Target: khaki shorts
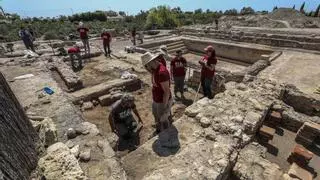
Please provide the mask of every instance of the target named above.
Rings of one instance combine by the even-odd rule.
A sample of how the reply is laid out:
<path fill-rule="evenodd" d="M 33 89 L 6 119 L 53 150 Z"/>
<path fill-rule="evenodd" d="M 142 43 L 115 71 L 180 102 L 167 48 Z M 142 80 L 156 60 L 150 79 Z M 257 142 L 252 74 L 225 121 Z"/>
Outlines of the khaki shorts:
<path fill-rule="evenodd" d="M 163 122 L 168 122 L 169 120 L 169 118 L 171 114 L 171 108 L 173 103 L 172 98 L 171 98 L 168 103 L 167 107 L 165 107 L 163 103 L 161 103 L 153 102 L 152 107 L 152 112 L 154 116 L 156 123 Z"/>

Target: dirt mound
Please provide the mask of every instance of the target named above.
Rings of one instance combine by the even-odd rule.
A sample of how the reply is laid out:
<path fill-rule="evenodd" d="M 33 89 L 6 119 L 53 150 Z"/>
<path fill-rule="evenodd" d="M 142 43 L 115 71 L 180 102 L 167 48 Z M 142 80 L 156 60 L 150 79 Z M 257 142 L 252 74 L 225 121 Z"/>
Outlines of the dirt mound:
<path fill-rule="evenodd" d="M 275 10 L 269 14 L 268 15 L 269 18 L 279 20 L 292 20 L 298 18 L 306 18 L 306 16 L 298 11 L 294 9 L 288 8 L 280 8 L 276 10 Z"/>
<path fill-rule="evenodd" d="M 229 28 L 232 26 L 236 26 L 253 27 L 257 27 L 276 28 L 284 28 L 286 27 L 283 23 L 270 20 L 267 16 L 263 15 L 247 15 L 243 16 L 222 16 L 219 20 L 222 28 Z"/>
<path fill-rule="evenodd" d="M 275 20 L 279 20 L 286 21 L 290 24 L 291 27 L 298 28 L 319 28 L 320 26 L 320 18 L 307 17 L 302 13 L 296 10 L 289 8 L 280 8 L 268 14 L 268 18 Z"/>

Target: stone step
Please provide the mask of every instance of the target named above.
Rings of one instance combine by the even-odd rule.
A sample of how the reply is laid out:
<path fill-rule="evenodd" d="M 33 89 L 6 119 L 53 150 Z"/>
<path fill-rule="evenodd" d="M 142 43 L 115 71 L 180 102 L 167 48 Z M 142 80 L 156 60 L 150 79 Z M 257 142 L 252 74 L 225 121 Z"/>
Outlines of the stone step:
<path fill-rule="evenodd" d="M 185 47 L 185 44 L 184 43 L 180 43 L 175 45 L 169 46 L 167 46 L 168 50 L 174 49 L 178 48 Z"/>
<path fill-rule="evenodd" d="M 185 53 L 187 53 L 188 49 L 185 47 L 181 47 L 183 48 L 178 48 L 169 50 L 168 53 L 171 54 L 175 54 L 177 50 L 182 50 L 183 55 Z"/>
<path fill-rule="evenodd" d="M 108 106 L 112 104 L 118 100 L 122 97 L 122 93 L 116 93 L 114 94 L 109 94 L 102 96 L 98 98 L 101 105 L 104 106 Z"/>
<path fill-rule="evenodd" d="M 77 104 L 81 101 L 90 101 L 94 99 L 98 99 L 100 97 L 109 93 L 111 89 L 116 88 L 124 88 L 124 90 L 129 92 L 137 90 L 141 88 L 141 81 L 138 79 L 117 79 L 109 81 L 108 81 L 94 86 L 82 89 L 71 94 L 71 95 L 73 99 L 73 103 Z"/>
<path fill-rule="evenodd" d="M 303 180 L 313 180 L 313 175 L 308 171 L 302 168 L 295 163 L 293 163 L 290 168 L 288 172 L 289 176 L 293 178 L 297 178 Z"/>
<path fill-rule="evenodd" d="M 264 125 L 260 128 L 259 133 L 260 135 L 270 140 L 272 140 L 274 135 L 276 131 L 276 130 L 270 127 Z"/>
<path fill-rule="evenodd" d="M 167 44 L 167 47 L 172 46 L 179 44 L 183 44 L 185 43 L 181 40 L 180 40 L 170 43 Z"/>

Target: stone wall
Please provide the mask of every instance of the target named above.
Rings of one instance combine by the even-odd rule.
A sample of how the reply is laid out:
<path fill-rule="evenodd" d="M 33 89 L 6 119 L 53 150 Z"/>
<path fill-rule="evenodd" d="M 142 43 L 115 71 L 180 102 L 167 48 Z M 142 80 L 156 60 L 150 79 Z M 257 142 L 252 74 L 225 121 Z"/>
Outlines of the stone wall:
<path fill-rule="evenodd" d="M 38 137 L 30 122 L 28 120 L 21 106 L 7 83 L 3 75 L 0 72 L 0 141 L 0 179 L 28 179 L 30 172 L 36 167 L 37 163 L 37 154 L 36 150 L 35 143 Z"/>
<path fill-rule="evenodd" d="M 237 60 L 243 62 L 252 64 L 256 62 L 257 60 L 261 59 L 261 55 L 268 55 L 272 53 L 273 53 L 273 51 L 265 49 L 260 49 L 242 45 L 239 45 L 228 43 L 213 41 L 197 40 L 187 39 L 183 39 L 183 40 L 185 44 L 188 48 L 189 50 L 197 52 L 204 52 L 204 48 L 209 45 L 213 45 L 216 51 L 217 55 L 217 56 L 230 59 Z"/>

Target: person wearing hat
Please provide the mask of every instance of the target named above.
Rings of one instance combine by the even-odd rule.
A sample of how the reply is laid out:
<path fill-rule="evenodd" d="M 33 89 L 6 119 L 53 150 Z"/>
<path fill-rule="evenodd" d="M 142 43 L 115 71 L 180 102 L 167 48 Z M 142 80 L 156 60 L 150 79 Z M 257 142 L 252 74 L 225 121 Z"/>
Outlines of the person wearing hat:
<path fill-rule="evenodd" d="M 133 134 L 137 132 L 138 125 L 132 114 L 132 110 L 137 117 L 138 117 L 139 123 L 143 124 L 143 122 L 136 108 L 136 106 L 134 102 L 134 97 L 130 94 L 124 94 L 121 98 L 121 99 L 115 102 L 112 106 L 111 111 L 109 115 L 109 121 L 111 128 L 112 132 L 116 133 L 120 138 L 129 139 L 131 138 Z"/>
<path fill-rule="evenodd" d="M 104 28 L 102 33 L 101 36 L 101 37 L 103 41 L 103 47 L 105 52 L 105 56 L 109 56 L 110 57 L 111 52 L 110 47 L 110 43 L 112 39 L 111 34 Z"/>
<path fill-rule="evenodd" d="M 180 92 L 182 100 L 183 99 L 185 99 L 184 94 L 184 81 L 185 79 L 187 62 L 185 58 L 183 57 L 182 56 L 182 50 L 177 50 L 176 53 L 176 57 L 171 61 L 170 65 L 171 75 L 173 76 L 174 84 L 174 93 L 176 98 L 177 96 L 177 92 Z"/>
<path fill-rule="evenodd" d="M 83 22 L 79 22 L 79 26 L 77 30 L 80 34 L 80 38 L 83 43 L 83 45 L 85 49 L 85 54 L 90 54 L 90 49 L 88 33 L 89 29 L 85 27 L 84 26 Z"/>
<path fill-rule="evenodd" d="M 82 59 L 80 53 L 81 53 L 80 49 L 81 45 L 81 42 L 77 42 L 74 46 L 68 49 L 68 53 L 70 57 L 72 68 L 75 69 L 79 68 L 80 70 L 83 66 L 82 65 Z M 75 66 L 75 60 L 78 60 L 78 67 Z"/>
<path fill-rule="evenodd" d="M 159 49 L 160 53 L 162 57 L 163 58 L 159 61 L 165 66 L 166 66 L 166 61 L 171 61 L 171 59 L 168 53 L 167 46 L 165 45 L 161 45 Z"/>
<path fill-rule="evenodd" d="M 147 51 L 141 58 L 143 66 L 152 74 L 152 99 L 153 97 L 152 110 L 156 125 L 157 133 L 169 127 L 169 120 L 171 113 L 172 100 L 170 88 L 170 76 L 169 72 L 166 67 L 160 62 L 161 54 L 153 54 Z"/>
<path fill-rule="evenodd" d="M 212 83 L 215 72 L 215 67 L 217 63 L 217 60 L 215 51 L 213 47 L 214 46 L 208 45 L 204 50 L 206 51 L 206 55 L 204 55 L 202 59 L 199 62 L 202 67 L 201 72 L 201 83 L 204 95 L 204 97 L 209 97 L 207 98 L 212 99 L 213 98 L 211 90 L 212 86 Z"/>

